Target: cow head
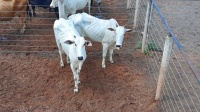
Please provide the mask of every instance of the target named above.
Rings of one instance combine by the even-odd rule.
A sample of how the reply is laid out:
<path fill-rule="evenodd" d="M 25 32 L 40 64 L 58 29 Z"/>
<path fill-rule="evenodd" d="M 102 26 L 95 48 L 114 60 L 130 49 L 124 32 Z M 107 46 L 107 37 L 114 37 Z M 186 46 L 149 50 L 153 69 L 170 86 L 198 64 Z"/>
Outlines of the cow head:
<path fill-rule="evenodd" d="M 123 41 L 125 32 L 130 32 L 133 30 L 131 29 L 126 29 L 125 26 L 117 26 L 116 29 L 111 28 L 107 28 L 109 29 L 107 30 L 114 31 L 116 35 L 116 47 L 119 51 L 119 48 L 123 47 L 122 46 Z"/>
<path fill-rule="evenodd" d="M 75 50 L 76 54 L 78 60 L 82 60 L 86 59 L 86 53 L 85 46 L 92 46 L 92 43 L 91 42 L 84 39 L 84 37 L 74 36 L 75 39 L 73 40 L 68 40 L 63 43 L 70 44 L 68 45 L 74 44 L 75 48 L 76 52 Z"/>

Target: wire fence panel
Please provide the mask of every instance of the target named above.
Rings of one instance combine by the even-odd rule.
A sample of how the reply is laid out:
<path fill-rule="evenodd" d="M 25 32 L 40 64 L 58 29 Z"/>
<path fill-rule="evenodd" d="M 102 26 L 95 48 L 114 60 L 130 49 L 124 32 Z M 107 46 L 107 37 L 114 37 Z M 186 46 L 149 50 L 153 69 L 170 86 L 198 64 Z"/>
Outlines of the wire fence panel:
<path fill-rule="evenodd" d="M 153 6 L 153 10 L 147 16 L 147 11 L 148 5 L 150 1 L 140 0 L 139 7 L 140 7 L 138 13 L 137 20 L 137 25 L 135 28 L 136 31 L 141 40 L 142 40 L 144 34 L 145 24 L 145 17 L 149 16 L 148 24 L 147 29 L 147 34 L 144 53 L 146 54 L 146 62 L 148 69 L 148 73 L 151 77 L 152 82 L 152 88 L 156 88 L 158 80 L 160 68 L 161 68 L 161 62 L 162 60 L 165 41 L 167 36 L 171 36 L 173 32 L 170 32 L 168 26 L 164 21 L 171 20 L 170 23 L 173 25 L 172 30 L 175 29 L 175 36 L 177 33 L 180 40 L 181 38 L 181 42 L 186 43 L 182 39 L 190 41 L 190 36 L 182 34 L 192 32 L 188 30 L 183 30 L 185 26 L 187 27 L 191 27 L 193 33 L 198 35 L 198 31 L 194 28 L 198 28 L 198 23 L 199 19 L 192 18 L 191 20 L 195 20 L 197 24 L 192 24 L 192 27 L 189 21 L 183 25 L 180 20 L 185 19 L 189 20 L 190 14 L 192 13 L 181 14 L 181 13 L 177 16 L 173 15 L 174 10 L 181 9 L 176 6 L 172 9 L 166 5 L 166 1 L 158 1 L 159 5 L 163 7 L 166 10 L 170 10 L 169 15 L 174 16 L 173 20 L 173 21 L 168 17 L 166 20 L 160 17 L 160 12 L 162 15 L 162 10 L 157 7 L 156 2 L 152 0 L 152 3 L 149 4 Z M 164 86 L 162 90 L 162 95 L 158 105 L 160 105 L 161 110 L 158 109 L 157 111 L 168 112 L 196 112 L 200 111 L 200 100 L 199 98 L 200 90 L 197 79 L 194 73 L 188 64 L 188 62 L 182 52 L 180 47 L 175 40 L 172 50 L 171 57 L 169 61 L 168 68 L 164 78 Z M 138 7 L 136 3 L 132 3 L 134 4 L 129 5 L 129 9 Z M 195 8 L 194 12 L 200 8 L 198 7 L 193 7 L 190 5 L 191 10 Z M 190 49 L 189 46 L 185 46 L 186 49 Z M 168 2 L 171 6 L 173 3 Z M 178 5 L 183 5 L 183 2 Z M 187 2 L 187 6 L 188 4 L 191 2 Z M 178 4 L 176 0 L 176 5 Z M 196 40 L 199 41 L 199 39 Z"/>

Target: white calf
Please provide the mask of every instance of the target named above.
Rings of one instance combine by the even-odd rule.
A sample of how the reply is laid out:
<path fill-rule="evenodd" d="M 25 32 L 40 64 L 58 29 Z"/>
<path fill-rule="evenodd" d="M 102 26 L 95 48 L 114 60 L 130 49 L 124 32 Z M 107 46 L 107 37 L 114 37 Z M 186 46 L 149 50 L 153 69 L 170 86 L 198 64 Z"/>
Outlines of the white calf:
<path fill-rule="evenodd" d="M 60 56 L 60 64 L 62 68 L 64 65 L 62 58 L 62 53 L 64 50 L 65 54 L 66 52 L 68 63 L 70 59 L 70 66 L 73 73 L 74 78 L 75 82 L 74 92 L 78 92 L 78 85 L 80 82 L 79 77 L 83 62 L 85 61 L 86 57 L 86 53 L 85 46 L 92 46 L 91 42 L 84 39 L 84 37 L 80 37 L 79 33 L 78 33 L 74 27 L 73 22 L 69 20 L 66 20 L 62 18 L 59 18 L 61 19 L 55 21 L 53 26 L 54 30 L 55 37 L 59 52 Z"/>
<path fill-rule="evenodd" d="M 110 62 L 113 63 L 114 63 L 113 59 L 112 58 L 113 51 L 114 49 L 118 49 L 118 51 L 121 46 L 122 48 L 122 44 L 124 37 L 125 32 L 129 32 L 133 30 L 129 29 L 127 29 L 123 26 L 119 26 L 119 25 L 115 19 L 113 19 L 105 20 L 96 18 L 85 13 L 83 13 L 79 14 L 71 15 L 68 19 L 74 22 L 75 27 L 79 32 L 82 36 L 85 36 L 92 40 L 97 42 L 101 42 L 103 46 L 103 54 L 102 67 L 104 68 L 106 67 L 105 62 L 105 58 L 108 50 L 109 48 L 110 58 Z"/>
<path fill-rule="evenodd" d="M 91 0 L 52 0 L 51 5 L 50 3 L 50 7 L 54 8 L 55 6 L 56 8 L 56 3 L 57 3 L 59 11 L 59 18 L 65 18 L 65 19 L 71 14 L 75 14 L 77 10 L 85 9 L 84 8 L 88 3 L 88 11 L 90 15 L 90 10 Z"/>

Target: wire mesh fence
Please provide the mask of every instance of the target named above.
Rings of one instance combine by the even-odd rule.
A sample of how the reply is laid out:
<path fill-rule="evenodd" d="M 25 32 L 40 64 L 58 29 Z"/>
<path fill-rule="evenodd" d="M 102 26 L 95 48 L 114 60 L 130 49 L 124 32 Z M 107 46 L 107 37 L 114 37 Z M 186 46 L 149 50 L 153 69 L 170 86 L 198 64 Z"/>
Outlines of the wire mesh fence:
<path fill-rule="evenodd" d="M 199 96 L 200 91 L 199 90 L 198 80 L 196 78 L 194 71 L 192 71 L 186 59 L 181 50 L 182 50 L 175 40 L 174 40 L 170 59 L 168 63 L 168 68 L 164 76 L 164 81 L 161 98 L 160 99 L 159 104 L 162 112 L 166 112 L 170 111 L 177 112 L 196 112 L 200 111 L 199 104 L 200 101 Z M 146 36 L 144 53 L 146 54 L 146 62 L 148 69 L 148 75 L 150 75 L 152 82 L 152 87 L 156 89 L 157 85 L 159 75 L 162 71 L 160 70 L 162 67 L 161 63 L 163 59 L 164 46 L 166 39 L 167 35 L 174 35 L 169 30 L 170 26 L 164 22 L 168 21 L 160 16 L 162 13 L 158 6 L 157 6 L 155 1 L 152 0 L 148 1 L 144 0 L 140 0 L 139 3 L 135 2 L 131 0 L 128 0 L 128 3 L 132 3 L 127 5 L 128 8 L 131 9 L 139 7 L 138 13 L 136 18 L 138 23 L 134 25 L 137 32 L 141 40 L 143 39 L 146 32 L 147 32 Z M 147 22 L 147 30 L 145 33 L 145 24 Z M 144 18 L 148 16 L 149 18 L 146 22 Z M 148 15 L 147 11 L 151 12 Z M 133 11 L 134 15 L 137 13 Z M 184 36 L 183 34 L 178 36 Z M 177 22 L 180 20 L 176 20 Z"/>

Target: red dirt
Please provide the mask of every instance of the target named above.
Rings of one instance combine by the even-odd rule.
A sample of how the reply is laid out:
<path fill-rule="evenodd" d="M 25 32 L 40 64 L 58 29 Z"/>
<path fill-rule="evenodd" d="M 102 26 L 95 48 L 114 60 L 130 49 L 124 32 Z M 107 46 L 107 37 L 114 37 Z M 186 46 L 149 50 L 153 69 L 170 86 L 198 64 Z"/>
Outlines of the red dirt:
<path fill-rule="evenodd" d="M 112 65 L 107 58 L 106 63 L 107 66 L 105 70 L 101 66 L 102 56 L 101 52 L 102 48 L 101 44 L 93 42 L 93 48 L 87 48 L 87 52 L 88 56 L 82 67 L 80 78 L 81 78 L 81 83 L 79 86 L 79 93 L 75 94 L 73 93 L 74 83 L 73 76 L 69 65 L 67 65 L 65 61 L 65 67 L 61 68 L 59 64 L 59 56 L 57 52 L 47 53 L 1 53 L 0 58 L 0 112 L 41 112 L 45 111 L 50 112 L 73 112 L 77 111 L 88 112 L 134 112 L 132 111 L 143 112 L 147 111 L 150 112 L 156 107 L 151 104 L 153 101 L 154 90 L 150 88 L 147 73 L 144 57 L 140 50 L 136 50 L 134 49 L 137 38 L 131 33 L 125 35 L 124 46 L 120 51 L 114 50 L 113 60 L 116 62 Z M 40 51 L 41 47 L 24 49 L 16 47 L 1 47 L 0 50 L 31 51 Z M 35 45 L 42 46 L 55 45 L 55 40 L 53 36 L 46 38 L 39 38 L 42 39 L 49 39 L 50 43 L 38 43 Z M 106 2 L 117 4 L 122 0 L 113 1 L 115 0 L 107 0 L 101 4 L 105 6 Z M 52 48 L 47 48 L 43 51 L 57 51 L 57 46 Z M 31 40 L 31 37 L 19 37 L 16 39 L 25 39 Z M 31 31 L 26 31 L 26 34 L 34 34 L 37 32 Z M 38 27 L 33 25 L 29 25 L 29 29 L 36 28 Z M 14 42 L 9 44 L 20 45 L 23 43 Z M 34 43 L 29 42 L 24 44 L 30 46 Z M 37 23 L 41 20 L 34 20 L 34 18 L 32 23 Z M 6 43 L 0 41 L 0 45 L 4 45 Z M 126 18 L 125 14 L 119 18 Z M 52 31 L 45 34 L 52 34 Z M 53 24 L 53 20 L 48 22 Z M 38 38 L 33 36 L 34 38 Z"/>

